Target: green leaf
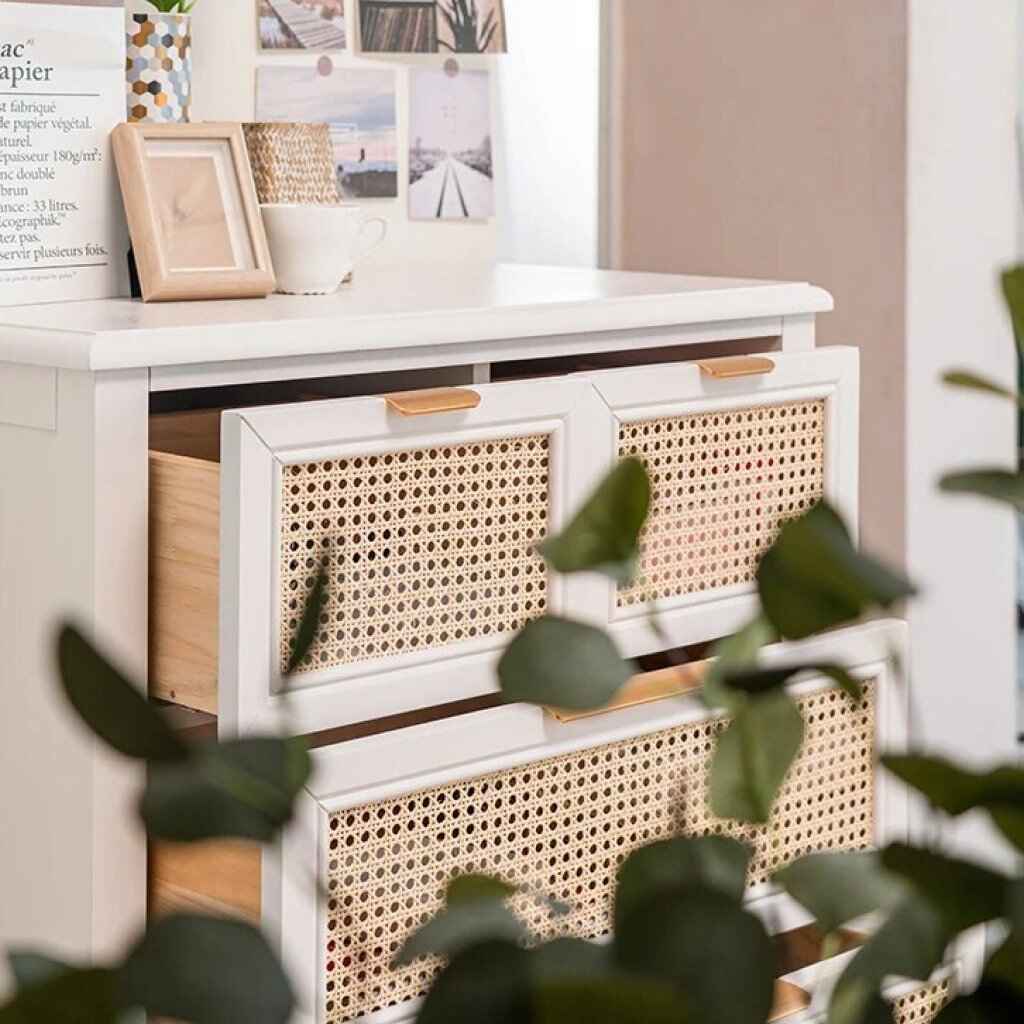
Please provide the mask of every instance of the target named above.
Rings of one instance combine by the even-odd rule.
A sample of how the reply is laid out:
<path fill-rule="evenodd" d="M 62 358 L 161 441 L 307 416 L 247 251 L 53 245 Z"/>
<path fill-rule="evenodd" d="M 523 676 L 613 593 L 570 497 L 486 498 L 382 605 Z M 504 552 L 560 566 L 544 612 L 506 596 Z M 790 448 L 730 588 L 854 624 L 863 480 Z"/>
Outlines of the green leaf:
<path fill-rule="evenodd" d="M 139 808 L 151 837 L 188 843 L 213 838 L 243 838 L 269 843 L 291 819 L 295 802 L 312 770 L 307 745 L 302 739 L 252 738 L 220 744 L 212 743 L 198 747 L 193 757 L 184 763 L 153 766 Z"/>
<path fill-rule="evenodd" d="M 883 851 L 881 858 L 884 868 L 908 881 L 911 892 L 853 959 L 837 985 L 828 1024 L 861 1024 L 866 1008 L 886 977 L 893 975 L 925 982 L 943 961 L 949 944 L 962 932 L 984 922 L 1001 917 L 1010 902 L 1010 880 L 981 866 L 949 858 L 936 852 L 895 844 Z"/>
<path fill-rule="evenodd" d="M 1024 266 L 1017 266 L 1003 273 L 1001 281 L 1004 297 L 1010 313 L 1017 345 L 1019 350 L 1024 354 Z"/>
<path fill-rule="evenodd" d="M 498 675 L 505 700 L 512 702 L 523 702 L 575 710 L 587 710 L 606 706 L 633 675 L 633 669 L 621 656 L 611 638 L 602 630 L 579 622 L 552 616 L 545 616 L 528 623 L 507 647 L 498 665 Z"/>
<path fill-rule="evenodd" d="M 590 981 L 599 978 L 613 970 L 610 946 L 573 938 L 558 938 L 538 947 L 531 956 L 530 969 L 532 979 L 536 982 Z"/>
<path fill-rule="evenodd" d="M 446 905 L 450 907 L 478 902 L 485 900 L 502 901 L 515 894 L 518 888 L 496 877 L 481 875 L 470 874 L 457 876 L 451 880 L 446 891 Z"/>
<path fill-rule="evenodd" d="M 651 485 L 644 465 L 636 458 L 627 458 L 620 461 L 598 486 L 577 514 L 561 533 L 544 541 L 538 549 L 551 568 L 565 574 L 590 571 L 603 573 L 619 583 L 627 584 L 634 578 L 639 552 L 639 536 L 648 515 L 651 499 Z"/>
<path fill-rule="evenodd" d="M 120 973 L 125 1004 L 142 1006 L 149 1015 L 200 1024 L 287 1024 L 296 1005 L 290 984 L 278 959 L 259 930 L 240 920 L 174 914 L 156 921 L 128 957 Z"/>
<path fill-rule="evenodd" d="M 320 568 L 312 590 L 306 602 L 302 616 L 294 638 L 285 675 L 290 676 L 302 665 L 315 642 L 321 623 L 321 618 L 327 597 L 328 574 L 326 562 Z"/>
<path fill-rule="evenodd" d="M 70 968 L 19 990 L 11 1001 L 0 1007 L 0 1024 L 117 1024 L 125 1007 L 118 995 L 117 977 L 112 970 L 98 968 Z"/>
<path fill-rule="evenodd" d="M 1019 921 L 1017 929 L 1009 935 L 989 959 L 984 972 L 985 979 L 993 985 L 1004 986 L 1016 992 L 1018 999 L 1024 999 L 1024 935 L 1019 931 Z"/>
<path fill-rule="evenodd" d="M 999 468 L 984 468 L 975 470 L 952 473 L 943 477 L 940 482 L 940 490 L 947 493 L 972 495 L 1008 504 L 1019 511 L 1024 509 L 1024 475 L 1019 473 Z"/>
<path fill-rule="evenodd" d="M 979 865 L 949 857 L 934 851 L 896 843 L 887 847 L 881 854 L 882 863 L 886 870 L 905 879 L 940 917 L 950 938 L 970 928 L 1002 917 L 1008 903 L 1010 880 L 1004 876 Z"/>
<path fill-rule="evenodd" d="M 952 370 L 945 373 L 942 378 L 943 382 L 950 386 L 962 389 L 982 392 L 1011 400 L 1024 407 L 1024 397 L 987 378 L 968 370 Z"/>
<path fill-rule="evenodd" d="M 65 625 L 60 630 L 57 641 L 57 657 L 60 677 L 64 692 L 76 712 L 97 736 L 123 755 L 156 763 L 183 761 L 188 755 L 187 748 L 168 726 L 158 710 L 149 704 L 144 692 L 131 683 L 73 626 Z"/>
<path fill-rule="evenodd" d="M 742 843 L 720 835 L 693 838 L 683 837 L 660 841 L 639 849 L 630 855 L 620 869 L 615 900 L 615 928 L 619 928 L 631 913 L 663 892 L 677 890 L 690 886 L 701 886 L 723 893 L 739 903 L 743 899 L 751 850 Z"/>
<path fill-rule="evenodd" d="M 492 899 L 478 899 L 467 902 L 458 902 L 443 909 L 407 939 L 395 958 L 393 966 L 406 966 L 421 956 L 438 955 L 452 958 L 478 944 L 498 941 L 520 944 L 528 938 L 527 928 L 502 902 Z"/>
<path fill-rule="evenodd" d="M 884 980 L 891 975 L 925 982 L 942 961 L 951 937 L 943 925 L 940 916 L 927 904 L 915 896 L 910 896 L 896 908 L 890 916 L 859 950 L 846 969 L 837 984 L 829 1010 L 828 1024 L 864 1024 L 865 1016 L 873 1006 L 877 1006 L 877 998 Z"/>
<path fill-rule="evenodd" d="M 748 699 L 719 738 L 712 760 L 710 784 L 711 808 L 716 816 L 752 823 L 763 823 L 768 820 L 775 800 L 803 740 L 804 724 L 799 708 L 786 691 L 776 690 Z"/>
<path fill-rule="evenodd" d="M 1020 850 L 1024 851 L 1024 770 L 1013 766 L 1003 766 L 984 773 L 974 773 L 942 758 L 911 755 L 883 757 L 882 761 L 885 767 L 909 786 L 922 793 L 934 806 L 955 817 L 977 809 L 985 810 L 1006 838 Z"/>
<path fill-rule="evenodd" d="M 885 870 L 878 853 L 873 850 L 814 854 L 803 857 L 775 874 L 774 881 L 781 886 L 799 903 L 814 914 L 821 930 L 827 934 L 868 913 L 893 910 L 908 894 L 907 883 Z"/>
<path fill-rule="evenodd" d="M 836 512 L 825 503 L 820 503 L 803 516 L 784 524 L 777 539 L 762 559 L 757 572 L 757 582 L 763 610 L 768 619 L 783 637 L 801 639 L 857 619 L 873 609 L 887 609 L 897 602 L 914 594 L 914 587 L 903 577 L 855 549 L 846 526 Z"/>
<path fill-rule="evenodd" d="M 530 968 L 530 954 L 511 943 L 498 941 L 475 945 L 454 956 L 436 980 L 425 1000 L 417 1018 L 417 1024 L 526 1024 L 531 1020 Z"/>
<path fill-rule="evenodd" d="M 734 634 L 718 642 L 711 652 L 711 663 L 704 677 L 702 692 L 705 703 L 712 709 L 723 707 L 733 711 L 736 707 L 735 692 L 725 686 L 725 677 L 755 665 L 761 649 L 778 638 L 776 631 L 763 616 L 759 615 Z"/>
<path fill-rule="evenodd" d="M 43 954 L 26 950 L 11 949 L 7 954 L 10 970 L 18 989 L 27 988 L 50 980 L 63 973 L 73 970 L 71 965 Z"/>
<path fill-rule="evenodd" d="M 830 1010 L 830 1020 L 834 1018 L 859 1024 L 893 1024 L 893 1008 L 879 993 L 868 990 L 864 984 L 859 984 L 838 991 L 833 994 Z"/>
<path fill-rule="evenodd" d="M 974 993 L 956 998 L 941 1011 L 935 1019 L 934 1024 L 1019 1024 L 1024 1018 L 1024 999 L 1013 989 L 1004 985 L 984 981 Z"/>
<path fill-rule="evenodd" d="M 807 663 L 765 668 L 744 668 L 725 672 L 722 677 L 722 684 L 728 688 L 755 695 L 783 687 L 792 681 L 798 675 L 812 673 L 826 676 L 836 682 L 845 693 L 858 703 L 862 697 L 862 686 L 844 667 L 831 663 Z"/>
<path fill-rule="evenodd" d="M 773 1003 L 775 950 L 759 919 L 743 910 L 733 896 L 711 889 L 692 888 L 672 893 L 661 893 L 629 913 L 615 933 L 614 956 L 620 967 L 629 973 L 676 985 L 684 998 L 695 1022 L 727 1021 L 731 1024 L 764 1024 Z"/>
<path fill-rule="evenodd" d="M 670 985 L 650 979 L 639 979 L 623 973 L 590 979 L 549 981 L 538 984 L 535 989 L 533 1024 L 684 1024 L 695 1019 L 688 1015 L 684 996 Z"/>

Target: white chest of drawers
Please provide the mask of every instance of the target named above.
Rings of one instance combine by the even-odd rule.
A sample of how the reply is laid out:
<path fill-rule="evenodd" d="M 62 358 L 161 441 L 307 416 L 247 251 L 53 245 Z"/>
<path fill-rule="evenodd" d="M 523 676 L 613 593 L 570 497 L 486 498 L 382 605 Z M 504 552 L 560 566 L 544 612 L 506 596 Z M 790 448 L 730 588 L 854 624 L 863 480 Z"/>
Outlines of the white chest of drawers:
<path fill-rule="evenodd" d="M 179 404 L 211 408 L 261 405 L 261 390 L 288 386 L 290 397 L 343 399 L 435 384 L 511 388 L 482 403 L 479 423 L 507 421 L 519 388 L 525 409 L 531 375 L 582 374 L 598 381 L 611 368 L 758 351 L 798 363 L 814 350 L 814 316 L 831 308 L 829 295 L 806 284 L 785 284 L 509 266 L 493 268 L 419 269 L 359 280 L 351 290 L 323 299 L 274 297 L 263 302 L 144 306 L 124 300 L 0 310 L 0 675 L 0 770 L 5 837 L 0 846 L 0 944 L 42 945 L 74 958 L 114 952 L 142 923 L 146 905 L 146 845 L 130 811 L 140 781 L 134 769 L 96 747 L 61 705 L 54 680 L 51 641 L 58 618 L 70 616 L 94 632 L 141 681 L 146 678 L 151 637 L 148 594 L 151 413 Z M 241 540 L 232 554 L 221 551 L 221 680 L 225 636 L 237 636 L 240 613 L 274 619 L 263 584 L 249 591 Z M 835 401 L 843 435 L 855 443 L 855 376 L 809 374 L 791 381 L 808 401 Z M 284 455 L 263 468 L 320 458 L 324 436 L 289 436 L 298 420 L 270 410 L 249 422 L 254 438 L 274 434 Z M 581 446 L 580 482 L 613 456 L 611 416 L 598 444 Z M 273 699 L 271 642 L 259 649 L 265 687 L 248 706 L 253 722 L 267 721 L 265 705 Z M 839 455 L 841 467 L 830 486 L 840 502 L 856 488 L 856 444 Z M 532 415 L 537 423 L 565 422 L 574 400 L 559 398 Z M 351 415 L 330 440 L 341 446 L 373 424 Z M 492 644 L 471 639 L 459 650 L 463 659 L 492 656 Z M 575 379 L 536 386 L 533 395 L 583 388 Z M 439 429 L 424 444 L 456 443 Z M 241 726 L 248 714 L 236 695 L 235 714 Z M 305 725 L 322 723 L 315 708 Z M 605 594 L 590 609 L 608 608 Z M 243 594 L 264 607 L 247 608 Z"/>

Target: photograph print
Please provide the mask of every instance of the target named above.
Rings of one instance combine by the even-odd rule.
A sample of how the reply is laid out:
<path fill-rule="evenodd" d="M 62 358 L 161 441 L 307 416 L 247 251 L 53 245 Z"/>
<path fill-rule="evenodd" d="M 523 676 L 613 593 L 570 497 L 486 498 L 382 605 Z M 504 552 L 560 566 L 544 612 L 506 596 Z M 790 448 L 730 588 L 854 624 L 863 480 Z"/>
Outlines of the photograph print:
<path fill-rule="evenodd" d="M 369 53 L 503 53 L 507 48 L 503 0 L 359 0 L 359 18 L 362 51 Z"/>
<path fill-rule="evenodd" d="M 390 70 L 351 69 L 334 68 L 329 75 L 321 75 L 315 67 L 259 67 L 257 75 L 257 121 L 323 123 L 329 126 L 336 173 L 343 200 L 396 199 L 398 192 L 395 73 Z"/>
<path fill-rule="evenodd" d="M 502 0 L 438 0 L 437 6 L 438 28 L 438 43 L 441 51 L 459 53 L 504 53 L 507 49 L 503 4 Z"/>
<path fill-rule="evenodd" d="M 347 42 L 344 9 L 344 0 L 255 0 L 257 5 L 260 43 L 261 50 L 305 50 L 328 51 L 345 50 Z"/>
<path fill-rule="evenodd" d="M 359 7 L 361 47 L 364 53 L 434 53 L 438 52 L 437 7 L 435 0 L 362 0 Z"/>
<path fill-rule="evenodd" d="M 495 205 L 491 129 L 490 78 L 487 71 L 462 71 L 452 76 L 443 70 L 413 69 L 410 76 L 409 214 L 412 219 L 463 220 L 481 220 L 493 217 Z"/>

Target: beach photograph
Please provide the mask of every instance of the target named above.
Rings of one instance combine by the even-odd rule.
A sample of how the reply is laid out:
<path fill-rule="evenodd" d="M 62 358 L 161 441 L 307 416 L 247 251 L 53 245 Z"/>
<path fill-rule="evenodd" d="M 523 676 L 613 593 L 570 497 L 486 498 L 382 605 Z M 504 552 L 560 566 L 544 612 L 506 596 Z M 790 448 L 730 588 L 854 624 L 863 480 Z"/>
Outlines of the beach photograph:
<path fill-rule="evenodd" d="M 329 126 L 337 176 L 343 199 L 395 199 L 398 194 L 398 174 L 396 120 L 396 74 L 390 70 L 336 68 L 328 75 L 321 75 L 315 67 L 260 67 L 257 73 L 257 121 L 323 123 Z"/>

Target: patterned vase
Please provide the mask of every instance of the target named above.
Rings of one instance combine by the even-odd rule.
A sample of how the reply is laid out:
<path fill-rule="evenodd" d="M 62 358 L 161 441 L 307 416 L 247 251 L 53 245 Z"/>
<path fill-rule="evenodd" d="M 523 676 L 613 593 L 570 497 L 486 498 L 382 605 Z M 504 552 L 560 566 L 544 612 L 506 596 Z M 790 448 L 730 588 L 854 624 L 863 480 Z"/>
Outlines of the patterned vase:
<path fill-rule="evenodd" d="M 126 77 L 127 81 L 127 118 L 129 122 L 182 123 L 189 122 L 192 96 L 191 16 L 185 14 L 136 13 L 130 15 L 127 43 Z"/>

